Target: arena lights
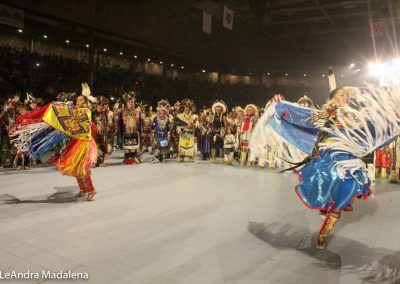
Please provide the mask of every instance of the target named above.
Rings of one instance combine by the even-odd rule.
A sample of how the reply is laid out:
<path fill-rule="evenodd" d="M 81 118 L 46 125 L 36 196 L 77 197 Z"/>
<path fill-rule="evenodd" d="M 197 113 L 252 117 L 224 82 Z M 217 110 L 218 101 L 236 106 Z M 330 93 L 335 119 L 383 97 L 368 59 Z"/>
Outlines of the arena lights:
<path fill-rule="evenodd" d="M 353 63 L 351 63 L 349 67 L 350 69 L 351 67 L 351 69 L 355 67 L 355 64 Z"/>
<path fill-rule="evenodd" d="M 134 55 L 134 58 L 137 59 L 137 55 Z"/>
<path fill-rule="evenodd" d="M 383 63 L 377 62 L 372 62 L 368 64 L 369 75 L 374 77 L 378 79 L 381 86 L 386 86 L 395 84 L 396 85 L 400 85 L 400 58 L 397 58 L 390 61 L 384 62 Z"/>
<path fill-rule="evenodd" d="M 44 34 L 43 37 L 45 39 L 49 38 L 48 37 L 48 36 Z"/>
<path fill-rule="evenodd" d="M 159 62 L 161 66 L 163 63 L 162 61 Z"/>
<path fill-rule="evenodd" d="M 86 44 L 85 47 L 88 48 L 91 46 L 88 44 Z"/>
<path fill-rule="evenodd" d="M 16 30 L 19 32 L 17 33 L 22 33 L 24 31 L 21 29 Z"/>
<path fill-rule="evenodd" d="M 169 65 L 172 67 L 174 67 L 174 64 Z"/>
<path fill-rule="evenodd" d="M 103 48 L 103 51 L 106 52 L 107 52 L 107 48 Z"/>
<path fill-rule="evenodd" d="M 325 76 L 325 74 L 322 74 L 323 79 Z"/>
<path fill-rule="evenodd" d="M 285 76 L 288 76 L 290 74 L 286 73 L 285 72 Z"/>
<path fill-rule="evenodd" d="M 184 66 L 181 66 L 181 69 L 184 69 Z"/>
<path fill-rule="evenodd" d="M 384 64 L 376 62 L 375 63 L 371 62 L 368 65 L 369 75 L 377 77 L 384 72 L 384 68 L 385 68 Z"/>
<path fill-rule="evenodd" d="M 270 76 L 270 73 L 268 71 L 267 75 Z"/>
<path fill-rule="evenodd" d="M 123 54 L 122 50 L 121 52 L 118 53 L 122 56 Z"/>
<path fill-rule="evenodd" d="M 149 58 L 146 60 L 149 62 L 152 60 Z"/>
<path fill-rule="evenodd" d="M 65 43 L 68 44 L 71 42 L 67 39 L 66 41 L 65 39 Z"/>
<path fill-rule="evenodd" d="M 205 73 L 207 71 L 203 69 L 202 72 L 203 73 Z"/>
<path fill-rule="evenodd" d="M 37 68 L 38 67 L 40 66 L 40 63 L 37 63 L 35 64 Z"/>
<path fill-rule="evenodd" d="M 307 74 L 303 74 L 304 77 L 307 77 Z"/>

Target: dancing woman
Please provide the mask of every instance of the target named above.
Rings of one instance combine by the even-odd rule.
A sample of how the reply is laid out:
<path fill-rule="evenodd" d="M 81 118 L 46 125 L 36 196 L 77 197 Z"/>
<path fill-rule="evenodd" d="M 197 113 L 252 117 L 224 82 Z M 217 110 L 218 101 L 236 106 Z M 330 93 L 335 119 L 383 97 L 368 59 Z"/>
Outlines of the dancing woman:
<path fill-rule="evenodd" d="M 92 131 L 91 111 L 87 108 L 88 98 L 90 95 L 90 90 L 88 84 L 82 84 L 82 94 L 76 98 L 76 107 L 70 103 L 60 102 L 53 102 L 43 107 L 20 116 L 17 119 L 17 126 L 11 133 L 12 141 L 21 153 L 31 153 L 35 159 L 39 159 L 53 163 L 62 174 L 75 177 L 79 185 L 80 191 L 76 196 L 81 197 L 87 193 L 87 200 L 91 201 L 96 193 L 91 178 L 91 169 L 93 164 L 97 159 L 97 149 L 96 144 L 92 135 L 95 130 L 94 125 Z"/>
<path fill-rule="evenodd" d="M 342 211 L 353 211 L 352 204 L 354 198 L 367 198 L 371 192 L 371 180 L 367 172 L 366 166 L 361 158 L 400 134 L 398 109 L 400 105 L 400 93 L 398 89 L 380 89 L 371 87 L 367 89 L 352 89 L 353 97 L 349 98 L 349 92 L 343 88 L 337 88 L 331 92 L 329 101 L 319 110 L 303 107 L 284 101 L 279 97 L 275 97 L 256 127 L 251 140 L 251 148 L 254 152 L 262 154 L 264 149 L 271 146 L 270 140 L 280 141 L 275 146 L 282 166 L 285 160 L 295 165 L 289 168 L 294 170 L 298 174 L 300 183 L 296 186 L 295 191 L 301 200 L 307 207 L 321 211 L 325 216 L 317 241 L 317 249 L 326 249 L 326 238 L 340 218 Z"/>

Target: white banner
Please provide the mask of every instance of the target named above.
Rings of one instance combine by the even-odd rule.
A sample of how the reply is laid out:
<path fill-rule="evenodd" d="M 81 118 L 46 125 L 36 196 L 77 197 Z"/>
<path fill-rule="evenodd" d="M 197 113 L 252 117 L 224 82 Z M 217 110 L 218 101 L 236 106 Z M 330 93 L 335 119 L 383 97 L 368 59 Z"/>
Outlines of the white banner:
<path fill-rule="evenodd" d="M 228 29 L 232 30 L 233 26 L 233 11 L 224 6 L 223 17 L 223 26 Z"/>
<path fill-rule="evenodd" d="M 212 19 L 212 15 L 207 13 L 208 12 L 203 11 L 203 20 L 202 31 L 206 33 L 211 34 Z"/>
<path fill-rule="evenodd" d="M 19 9 L 16 9 L 12 7 L 1 4 L 0 5 L 0 23 L 6 25 L 12 26 L 18 28 L 23 28 L 24 26 L 24 11 Z"/>

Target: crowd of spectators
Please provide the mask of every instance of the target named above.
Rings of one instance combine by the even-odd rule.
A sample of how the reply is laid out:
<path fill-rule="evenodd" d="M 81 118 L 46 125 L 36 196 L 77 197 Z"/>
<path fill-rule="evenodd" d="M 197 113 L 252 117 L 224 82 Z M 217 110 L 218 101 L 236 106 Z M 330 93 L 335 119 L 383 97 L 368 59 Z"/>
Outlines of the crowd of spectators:
<path fill-rule="evenodd" d="M 159 99 L 168 99 L 171 103 L 184 98 L 193 98 L 199 107 L 211 105 L 214 100 L 222 98 L 229 106 L 242 105 L 252 103 L 262 106 L 276 93 L 282 93 L 290 100 L 296 100 L 307 91 L 315 98 L 319 96 L 325 97 L 325 90 L 320 88 L 312 88 L 304 86 L 266 86 L 243 84 L 214 83 L 203 81 L 175 79 L 139 72 L 133 68 L 125 69 L 118 66 L 109 68 L 97 67 L 95 73 L 95 80 L 91 88 L 96 95 L 118 98 L 124 91 L 136 91 L 138 100 L 155 105 Z M 17 49 L 3 45 L 0 49 L 0 88 L 1 100 L 11 97 L 17 92 L 24 93 L 28 91 L 33 93 L 35 97 L 39 97 L 47 101 L 55 100 L 58 93 L 64 91 L 79 91 L 81 82 L 88 81 L 89 68 L 86 63 L 54 55 L 46 55 L 30 52 L 25 49 Z"/>

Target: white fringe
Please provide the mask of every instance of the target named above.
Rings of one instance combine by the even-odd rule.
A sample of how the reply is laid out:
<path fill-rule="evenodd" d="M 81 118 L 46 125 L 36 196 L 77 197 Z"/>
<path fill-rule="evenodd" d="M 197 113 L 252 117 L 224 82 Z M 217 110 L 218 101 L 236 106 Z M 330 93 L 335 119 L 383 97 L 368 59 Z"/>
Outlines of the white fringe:
<path fill-rule="evenodd" d="M 360 159 L 351 159 L 349 160 L 345 160 L 339 161 L 335 163 L 334 168 L 335 168 L 339 178 L 343 180 L 345 179 L 349 179 L 351 178 L 357 181 L 360 185 L 364 185 L 366 180 L 372 180 L 372 176 L 371 175 L 368 171 L 365 163 Z M 357 175 L 356 176 L 356 171 L 360 171 L 363 175 L 362 179 L 361 181 Z M 336 154 L 340 154 L 342 152 L 335 152 L 334 155 Z"/>
<path fill-rule="evenodd" d="M 273 119 L 280 124 L 281 120 L 275 110 L 276 102 L 273 102 L 266 106 L 265 111 L 257 123 L 250 138 L 250 150 L 255 157 L 260 158 L 266 158 L 268 151 L 274 151 L 275 153 L 276 166 L 281 167 L 285 167 L 289 165 L 286 161 L 293 162 L 300 162 L 308 155 L 301 151 L 294 145 L 292 145 L 274 131 L 269 125 L 269 121 Z"/>
<path fill-rule="evenodd" d="M 350 94 L 350 101 L 349 106 L 342 108 L 344 115 L 339 114 L 338 121 L 346 127 L 340 129 L 333 123 L 332 128 L 321 128 L 321 130 L 327 132 L 333 136 L 328 143 L 320 143 L 319 146 L 321 150 L 335 149 L 334 150 L 353 154 L 357 157 L 362 158 L 393 138 L 400 135 L 400 86 L 394 86 L 383 88 L 367 84 L 367 88 L 346 88 Z M 280 123 L 280 118 L 275 111 L 276 102 L 272 102 L 266 108 L 265 112 L 259 120 L 252 134 L 250 141 L 250 148 L 254 156 L 264 158 L 266 151 L 272 147 L 275 147 L 276 157 L 278 162 L 277 166 L 286 166 L 285 160 L 292 162 L 300 162 L 308 155 L 300 150 L 295 146 L 291 144 L 282 137 L 274 132 L 269 125 L 270 120 L 273 119 Z M 369 123 L 372 126 L 373 134 L 368 127 Z"/>
<path fill-rule="evenodd" d="M 349 106 L 342 109 L 347 114 L 338 117 L 339 122 L 346 127 L 342 129 L 334 125 L 330 128 L 322 128 L 322 130 L 336 137 L 328 143 L 319 143 L 320 150 L 329 149 L 340 150 L 354 155 L 361 158 L 370 153 L 396 136 L 400 135 L 400 88 L 396 86 L 385 88 L 385 89 L 370 85 L 365 89 L 352 88 L 351 100 Z M 369 123 L 371 127 L 371 131 L 368 127 Z"/>
<path fill-rule="evenodd" d="M 40 122 L 42 123 L 37 123 L 26 125 L 28 126 L 23 126 L 17 129 L 12 131 L 10 134 L 11 142 L 20 152 L 25 153 L 29 152 L 29 147 L 33 138 L 38 135 L 42 131 L 48 127 L 48 126 L 49 125 L 44 122 Z"/>

